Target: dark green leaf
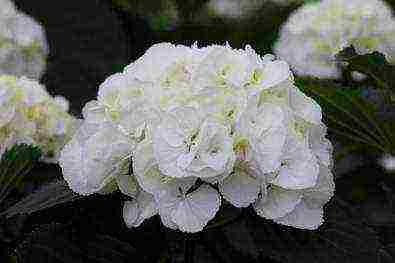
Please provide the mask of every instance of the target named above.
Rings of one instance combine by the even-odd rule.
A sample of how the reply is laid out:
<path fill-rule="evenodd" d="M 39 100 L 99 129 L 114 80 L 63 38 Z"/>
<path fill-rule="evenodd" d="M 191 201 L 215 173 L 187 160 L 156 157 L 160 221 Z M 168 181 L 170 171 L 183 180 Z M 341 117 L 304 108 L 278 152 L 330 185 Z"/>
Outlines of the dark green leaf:
<path fill-rule="evenodd" d="M 281 262 L 288 263 L 294 263 L 317 262 L 321 263 L 364 262 L 374 262 L 380 245 L 376 232 L 364 224 L 360 219 L 352 216 L 352 212 L 340 205 L 335 200 L 325 209 L 326 221 L 318 230 L 313 231 L 303 230 L 282 226 L 260 218 L 251 214 L 247 219 L 247 224 L 256 244 L 262 254 Z"/>
<path fill-rule="evenodd" d="M 384 121 L 380 121 L 377 117 L 377 110 L 374 104 L 369 102 L 356 92 L 349 92 L 350 88 L 339 86 L 332 82 L 324 81 L 312 78 L 296 78 L 296 85 L 305 93 L 319 103 L 322 108 L 324 120 L 329 129 L 344 146 L 352 145 L 353 150 L 364 150 L 368 149 L 377 152 L 389 152 L 393 145 L 393 137 L 384 127 Z"/>
<path fill-rule="evenodd" d="M 91 263 L 135 262 L 133 260 L 137 260 L 136 262 L 146 262 L 136 256 L 136 249 L 130 244 L 107 234 L 97 233 L 92 233 L 83 229 L 76 230 L 72 224 L 64 224 L 54 223 L 41 226 L 37 229 L 29 234 L 21 245 L 18 246 L 17 250 L 21 257 L 21 263 L 38 262 Z"/>
<path fill-rule="evenodd" d="M 53 207 L 60 204 L 73 201 L 83 197 L 71 191 L 64 180 L 57 180 L 41 187 L 40 189 L 33 193 L 27 196 L 23 199 L 0 214 L 0 215 L 4 215 L 7 217 L 11 217 L 17 214 L 29 214 L 46 209 Z"/>
<path fill-rule="evenodd" d="M 336 59 L 341 62 L 345 63 L 347 71 L 357 71 L 367 75 L 373 79 L 377 82 L 378 87 L 389 90 L 395 91 L 395 65 L 391 65 L 386 59 L 385 55 L 376 51 L 371 53 L 365 54 L 358 54 L 352 45 L 346 48 L 340 52 L 336 55 Z"/>
<path fill-rule="evenodd" d="M 40 150 L 36 147 L 31 145 L 23 144 L 14 145 L 12 148 L 6 150 L 2 156 L 0 163 L 0 204 L 13 189 L 21 185 L 23 179 L 31 170 L 36 164 L 41 156 Z"/>

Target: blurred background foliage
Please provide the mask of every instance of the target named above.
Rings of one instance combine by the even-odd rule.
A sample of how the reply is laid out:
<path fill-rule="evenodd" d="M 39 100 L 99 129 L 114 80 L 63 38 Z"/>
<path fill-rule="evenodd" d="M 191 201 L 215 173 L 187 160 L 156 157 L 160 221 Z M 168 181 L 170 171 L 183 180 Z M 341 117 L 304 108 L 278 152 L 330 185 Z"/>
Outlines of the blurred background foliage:
<path fill-rule="evenodd" d="M 81 197 L 72 193 L 64 183 L 59 166 L 38 163 L 35 155 L 25 148 L 15 148 L 13 152 L 24 158 L 28 155 L 27 174 L 13 173 L 16 177 L 21 183 L 16 187 L 9 185 L 5 188 L 6 198 L 0 197 L 0 262 L 89 262 L 209 262 L 277 262 L 281 263 L 314 262 L 366 262 L 395 263 L 395 175 L 385 171 L 376 161 L 385 153 L 395 154 L 395 112 L 394 108 L 395 70 L 380 53 L 358 54 L 350 47 L 337 54 L 337 58 L 343 66 L 343 79 L 329 80 L 295 77 L 296 85 L 310 96 L 314 97 L 323 109 L 325 122 L 329 128 L 329 136 L 335 146 L 335 165 L 336 195 L 325 208 L 326 222 L 316 233 L 277 225 L 256 216 L 248 209 L 241 210 L 225 206 L 206 230 L 198 234 L 186 235 L 163 228 L 158 217 L 152 218 L 136 229 L 128 229 L 122 221 L 121 210 L 123 198 L 119 193 Z M 108 76 L 119 71 L 143 54 L 148 47 L 155 43 L 165 41 L 190 45 L 197 41 L 200 46 L 228 42 L 232 47 L 241 48 L 248 43 L 261 54 L 271 53 L 281 25 L 294 10 L 305 3 L 318 0 L 295 0 L 285 4 L 277 4 L 267 0 L 231 1 L 230 15 L 226 15 L 226 7 L 216 14 L 209 0 L 91 0 L 77 1 L 15 0 L 15 5 L 42 23 L 45 28 L 50 48 L 47 71 L 41 80 L 52 94 L 59 94 L 69 98 L 73 114 L 80 116 L 82 107 L 87 101 L 95 98 L 99 84 Z M 350 76 L 352 70 L 365 73 L 369 77 L 361 82 L 354 82 Z M 395 0 L 387 0 L 394 9 Z M 249 8 L 240 2 L 253 4 Z"/>

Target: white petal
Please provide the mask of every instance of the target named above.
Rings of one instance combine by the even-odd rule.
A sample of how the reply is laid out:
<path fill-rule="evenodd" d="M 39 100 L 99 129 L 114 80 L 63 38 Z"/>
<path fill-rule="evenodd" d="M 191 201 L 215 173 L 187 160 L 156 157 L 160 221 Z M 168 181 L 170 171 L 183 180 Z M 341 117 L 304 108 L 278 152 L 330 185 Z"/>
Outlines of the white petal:
<path fill-rule="evenodd" d="M 176 163 L 179 168 L 180 166 L 180 169 L 185 170 L 192 162 L 195 157 L 196 153 L 194 152 L 188 152 L 186 153 L 180 154 L 177 159 Z"/>
<path fill-rule="evenodd" d="M 160 171 L 164 174 L 168 176 L 181 178 L 187 176 L 186 172 L 178 167 L 177 160 L 180 155 L 184 153 L 184 147 L 174 147 L 170 145 L 163 139 L 159 133 L 154 133 L 153 140 L 153 148 L 156 161 L 157 160 Z"/>
<path fill-rule="evenodd" d="M 136 176 L 136 178 L 142 188 L 149 193 L 153 194 L 159 190 L 157 190 L 162 184 L 161 182 L 163 177 L 158 168 L 153 152 L 152 145 L 150 141 L 143 141 L 138 145 L 136 149 L 135 156 L 133 159 L 133 170 Z"/>
<path fill-rule="evenodd" d="M 137 60 L 137 61 L 130 65 L 125 69 L 125 73 L 138 79 L 142 81 L 154 81 L 159 79 L 159 78 L 167 68 L 175 63 L 180 59 L 185 58 L 188 54 L 190 50 L 188 49 L 176 46 L 169 43 L 158 43 L 149 48 L 144 55 Z"/>
<path fill-rule="evenodd" d="M 273 186 L 273 187 L 267 190 L 267 195 L 263 198 L 258 199 L 256 203 L 254 204 L 254 208 L 258 215 L 265 218 L 269 219 L 273 219 L 285 216 L 288 213 L 294 210 L 297 204 L 301 202 L 302 198 L 302 194 L 296 191 L 288 190 Z"/>
<path fill-rule="evenodd" d="M 172 219 L 171 215 L 172 211 L 176 209 L 180 201 L 180 199 L 176 194 L 169 192 L 164 195 L 158 196 L 156 197 L 158 205 L 159 213 L 162 222 L 165 226 L 170 228 L 173 229 L 178 229 L 178 227 L 176 223 L 172 221 Z"/>
<path fill-rule="evenodd" d="M 288 145 L 282 158 L 285 164 L 281 166 L 279 172 L 277 176 L 272 182 L 272 184 L 288 189 L 303 189 L 313 187 L 316 183 L 319 172 L 319 166 L 318 161 L 314 154 L 310 150 L 307 146 L 302 143 L 296 142 L 294 145 L 295 139 L 288 140 Z"/>
<path fill-rule="evenodd" d="M 134 200 L 132 201 L 127 201 L 124 203 L 123 210 L 123 217 L 124 221 L 128 227 L 132 227 L 135 226 L 135 222 L 138 220 L 140 212 L 139 210 L 138 203 Z"/>
<path fill-rule="evenodd" d="M 225 199 L 237 207 L 247 207 L 256 200 L 260 191 L 260 184 L 259 180 L 250 175 L 243 171 L 236 171 L 233 173 L 223 181 L 219 183 L 219 189 Z"/>
<path fill-rule="evenodd" d="M 138 192 L 138 186 L 136 180 L 133 175 L 125 174 L 121 174 L 116 178 L 118 186 L 118 187 L 122 193 L 131 197 L 136 197 Z"/>
<path fill-rule="evenodd" d="M 306 203 L 302 201 L 296 206 L 294 210 L 285 216 L 281 218 L 275 219 L 274 221 L 281 224 L 298 228 L 303 229 L 314 230 L 318 228 L 323 222 L 323 208 L 309 208 Z"/>
<path fill-rule="evenodd" d="M 170 111 L 170 113 L 177 121 L 180 128 L 186 133 L 188 133 L 196 129 L 200 126 L 201 122 L 200 116 L 198 111 L 192 107 L 176 107 Z"/>
<path fill-rule="evenodd" d="M 191 164 L 187 169 L 191 175 L 202 178 L 214 177 L 224 173 L 225 171 L 231 163 L 228 162 L 234 158 L 233 147 L 233 139 L 228 134 L 228 130 L 222 125 L 213 121 L 205 121 L 202 125 L 198 140 L 199 142 L 197 151 Z"/>
<path fill-rule="evenodd" d="M 192 233 L 201 231 L 207 225 L 208 221 L 212 219 L 215 215 L 219 209 L 220 205 L 220 198 L 217 192 L 209 186 L 203 185 L 198 189 L 194 192 L 190 194 L 177 205 L 177 208 L 172 211 L 171 215 L 172 221 L 176 223 L 181 231 L 186 232 Z"/>
<path fill-rule="evenodd" d="M 11 105 L 1 105 L 0 108 L 0 127 L 4 126 L 5 125 L 10 122 L 13 118 L 15 114 L 15 107 Z"/>
<path fill-rule="evenodd" d="M 135 157 L 133 159 L 133 169 L 140 186 L 147 192 L 152 194 L 156 196 L 161 196 L 175 189 L 177 192 L 179 187 L 184 190 L 182 191 L 187 191 L 195 182 L 197 178 L 178 178 L 170 177 L 165 175 L 159 170 L 158 165 L 154 156 L 151 142 L 147 140 L 140 143 L 136 149 Z"/>
<path fill-rule="evenodd" d="M 82 194 L 90 194 L 98 191 L 108 183 L 117 175 L 122 163 L 122 158 L 130 153 L 133 147 L 128 140 L 121 136 L 111 127 L 109 126 L 100 130 L 83 142 L 77 135 L 63 148 L 59 159 L 59 163 L 62 168 L 64 178 L 68 183 L 71 189 L 76 192 Z"/>
<path fill-rule="evenodd" d="M 216 176 L 210 177 L 201 177 L 201 180 L 208 183 L 214 184 L 222 181 L 230 175 L 233 170 L 233 168 L 236 158 L 235 154 L 233 153 L 231 157 L 229 159 L 227 164 L 226 165 L 225 171 L 221 174 Z"/>
<path fill-rule="evenodd" d="M 320 208 L 331 199 L 334 194 L 335 186 L 333 176 L 329 168 L 323 165 L 320 165 L 320 172 L 318 178 L 317 183 L 314 187 L 304 190 L 304 200 L 306 204 L 309 208 Z"/>
<path fill-rule="evenodd" d="M 69 102 L 65 97 L 58 95 L 54 97 L 54 101 L 63 111 L 67 112 L 69 109 Z"/>
<path fill-rule="evenodd" d="M 128 227 L 138 227 L 144 220 L 149 218 L 153 216 L 157 213 L 157 206 L 154 200 L 153 196 L 143 191 L 140 191 L 136 199 L 129 201 L 125 202 L 123 210 L 123 217 L 125 222 Z"/>
<path fill-rule="evenodd" d="M 252 146 L 252 150 L 259 164 L 261 170 L 265 173 L 269 173 L 273 172 L 278 169 L 281 163 L 281 159 L 282 151 L 286 136 L 286 129 L 279 129 L 268 135 L 263 139 L 252 139 L 251 142 Z"/>
<path fill-rule="evenodd" d="M 278 84 L 287 79 L 290 77 L 291 73 L 289 66 L 285 61 L 276 60 L 274 61 L 268 62 L 263 69 L 262 76 L 263 74 L 263 79 L 260 84 L 262 87 L 267 88 L 273 87 Z"/>
<path fill-rule="evenodd" d="M 289 90 L 290 97 L 289 98 L 290 105 L 293 110 L 294 110 L 295 114 L 307 121 L 314 124 L 318 124 L 317 125 L 321 123 L 322 116 L 321 107 L 312 99 L 308 97 L 296 87 L 291 87 Z"/>
<path fill-rule="evenodd" d="M 250 100 L 248 109 L 247 110 L 240 120 L 237 127 L 236 132 L 243 137 L 247 137 L 256 160 L 258 161 L 260 168 L 264 173 L 274 172 L 280 165 L 280 159 L 286 139 L 287 130 L 285 124 L 285 116 L 284 112 L 280 106 L 270 103 L 264 103 L 258 108 L 257 102 L 254 100 Z"/>
<path fill-rule="evenodd" d="M 181 126 L 178 119 L 171 115 L 164 115 L 161 123 L 157 129 L 158 130 L 153 133 L 157 135 L 155 136 L 161 139 L 161 140 L 165 140 L 165 141 L 169 146 L 174 147 L 178 147 L 182 146 L 186 136 L 185 131 L 179 126 Z"/>
<path fill-rule="evenodd" d="M 326 133 L 326 129 L 325 125 L 321 124 L 322 125 L 313 125 L 309 130 L 309 144 L 314 154 L 316 155 L 320 162 L 329 167 L 333 164 L 333 147 L 331 142 L 326 138 L 325 137 Z"/>

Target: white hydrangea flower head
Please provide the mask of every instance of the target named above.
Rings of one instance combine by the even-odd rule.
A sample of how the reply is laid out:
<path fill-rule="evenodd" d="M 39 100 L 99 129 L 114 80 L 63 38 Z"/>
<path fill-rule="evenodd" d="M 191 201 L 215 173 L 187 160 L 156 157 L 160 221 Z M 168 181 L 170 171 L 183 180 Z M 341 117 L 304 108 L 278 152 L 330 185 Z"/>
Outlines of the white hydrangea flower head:
<path fill-rule="evenodd" d="M 390 62 L 395 62 L 395 18 L 390 7 L 382 0 L 324 0 L 316 2 L 305 4 L 294 12 L 289 18 L 287 22 L 282 26 L 279 39 L 274 48 L 275 54 L 281 58 L 289 62 L 296 74 L 301 75 L 307 75 L 326 78 L 338 78 L 340 73 L 335 61 L 335 55 L 347 46 L 353 45 L 358 53 L 363 54 L 378 51 L 386 55 Z"/>
<path fill-rule="evenodd" d="M 108 193 L 116 188 L 133 200 L 124 203 L 123 216 L 128 227 L 135 227 L 157 213 L 166 227 L 192 233 L 201 231 L 215 216 L 220 207 L 222 197 L 237 207 L 253 206 L 259 215 L 283 224 L 315 230 L 322 222 L 323 206 L 333 194 L 333 184 L 330 170 L 332 163 L 332 146 L 326 138 L 326 128 L 322 121 L 321 108 L 294 85 L 292 74 L 287 63 L 276 59 L 271 55 L 259 56 L 249 45 L 244 49 L 232 49 L 228 44 L 223 46 L 216 45 L 200 48 L 195 45 L 191 47 L 161 43 L 153 46 L 139 59 L 125 68 L 123 72 L 112 75 L 100 85 L 97 99 L 87 103 L 83 110 L 84 122 L 61 153 L 60 163 L 66 180 L 75 192 L 86 195 L 94 193 Z M 0 98 L 11 96 L 3 91 Z M 313 217 L 305 221 L 305 215 Z"/>
<path fill-rule="evenodd" d="M 35 79 L 39 79 L 44 71 L 46 64 L 46 60 L 48 53 L 48 46 L 44 30 L 38 23 L 29 16 L 16 9 L 11 0 L 2 0 L 0 3 L 1 8 L 0 13 L 0 74 L 9 74 L 19 76 L 24 76 Z"/>
<path fill-rule="evenodd" d="M 1 154 L 7 148 L 16 143 L 26 143 L 36 145 L 40 148 L 43 153 L 43 161 L 50 162 L 56 162 L 61 149 L 71 138 L 78 124 L 77 120 L 67 113 L 67 101 L 63 98 L 52 98 L 46 91 L 44 87 L 35 80 L 29 79 L 25 77 L 19 77 L 8 75 L 0 75 L 0 134 Z"/>

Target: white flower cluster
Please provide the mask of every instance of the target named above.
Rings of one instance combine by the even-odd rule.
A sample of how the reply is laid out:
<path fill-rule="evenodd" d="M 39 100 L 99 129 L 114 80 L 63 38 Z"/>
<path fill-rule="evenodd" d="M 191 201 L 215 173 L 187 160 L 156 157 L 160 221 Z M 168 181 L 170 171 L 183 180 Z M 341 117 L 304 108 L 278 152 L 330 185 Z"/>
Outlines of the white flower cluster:
<path fill-rule="evenodd" d="M 23 77 L 18 77 L 10 75 L 0 75 L 0 158 L 6 149 L 17 143 L 24 143 L 37 145 L 43 153 L 43 161 L 52 162 L 56 161 L 61 149 L 71 137 L 73 132 L 77 127 L 78 121 L 67 113 L 68 107 L 68 102 L 62 97 L 52 97 L 46 92 L 45 88 L 36 81 Z"/>
<path fill-rule="evenodd" d="M 30 17 L 23 13 L 18 11 L 10 0 L 0 0 L 0 74 L 9 74 L 19 76 L 25 76 L 31 78 L 38 79 L 44 71 L 46 64 L 46 59 L 48 52 L 48 48 L 44 31 L 40 25 Z"/>
<path fill-rule="evenodd" d="M 117 187 L 125 194 L 134 199 L 125 203 L 123 211 L 125 223 L 129 226 L 138 226 L 146 219 L 158 213 L 165 226 L 187 232 L 199 232 L 216 215 L 223 198 L 238 208 L 252 205 L 259 215 L 279 223 L 305 229 L 316 229 L 323 222 L 323 206 L 332 196 L 335 189 L 331 169 L 332 144 L 325 138 L 326 128 L 321 119 L 321 110 L 318 104 L 301 92 L 293 83 L 293 77 L 286 62 L 275 60 L 271 54 L 260 58 L 249 45 L 243 50 L 237 50 L 227 46 L 214 45 L 202 48 L 162 43 L 153 46 L 139 59 L 127 67 L 123 73 L 112 75 L 100 86 L 97 100 L 89 102 L 83 109 L 84 120 L 79 130 L 61 152 L 60 163 L 66 181 L 75 192 L 86 195 L 97 192 L 108 192 Z"/>
<path fill-rule="evenodd" d="M 395 19 L 389 6 L 384 2 L 380 0 L 323 0 L 319 2 L 306 4 L 294 12 L 282 28 L 280 32 L 280 37 L 273 50 L 277 56 L 289 62 L 296 74 L 301 75 L 308 75 L 327 78 L 338 78 L 340 74 L 335 61 L 335 55 L 344 48 L 353 44 L 358 53 L 362 54 L 377 51 L 384 53 L 387 57 L 389 61 L 395 62 Z"/>

